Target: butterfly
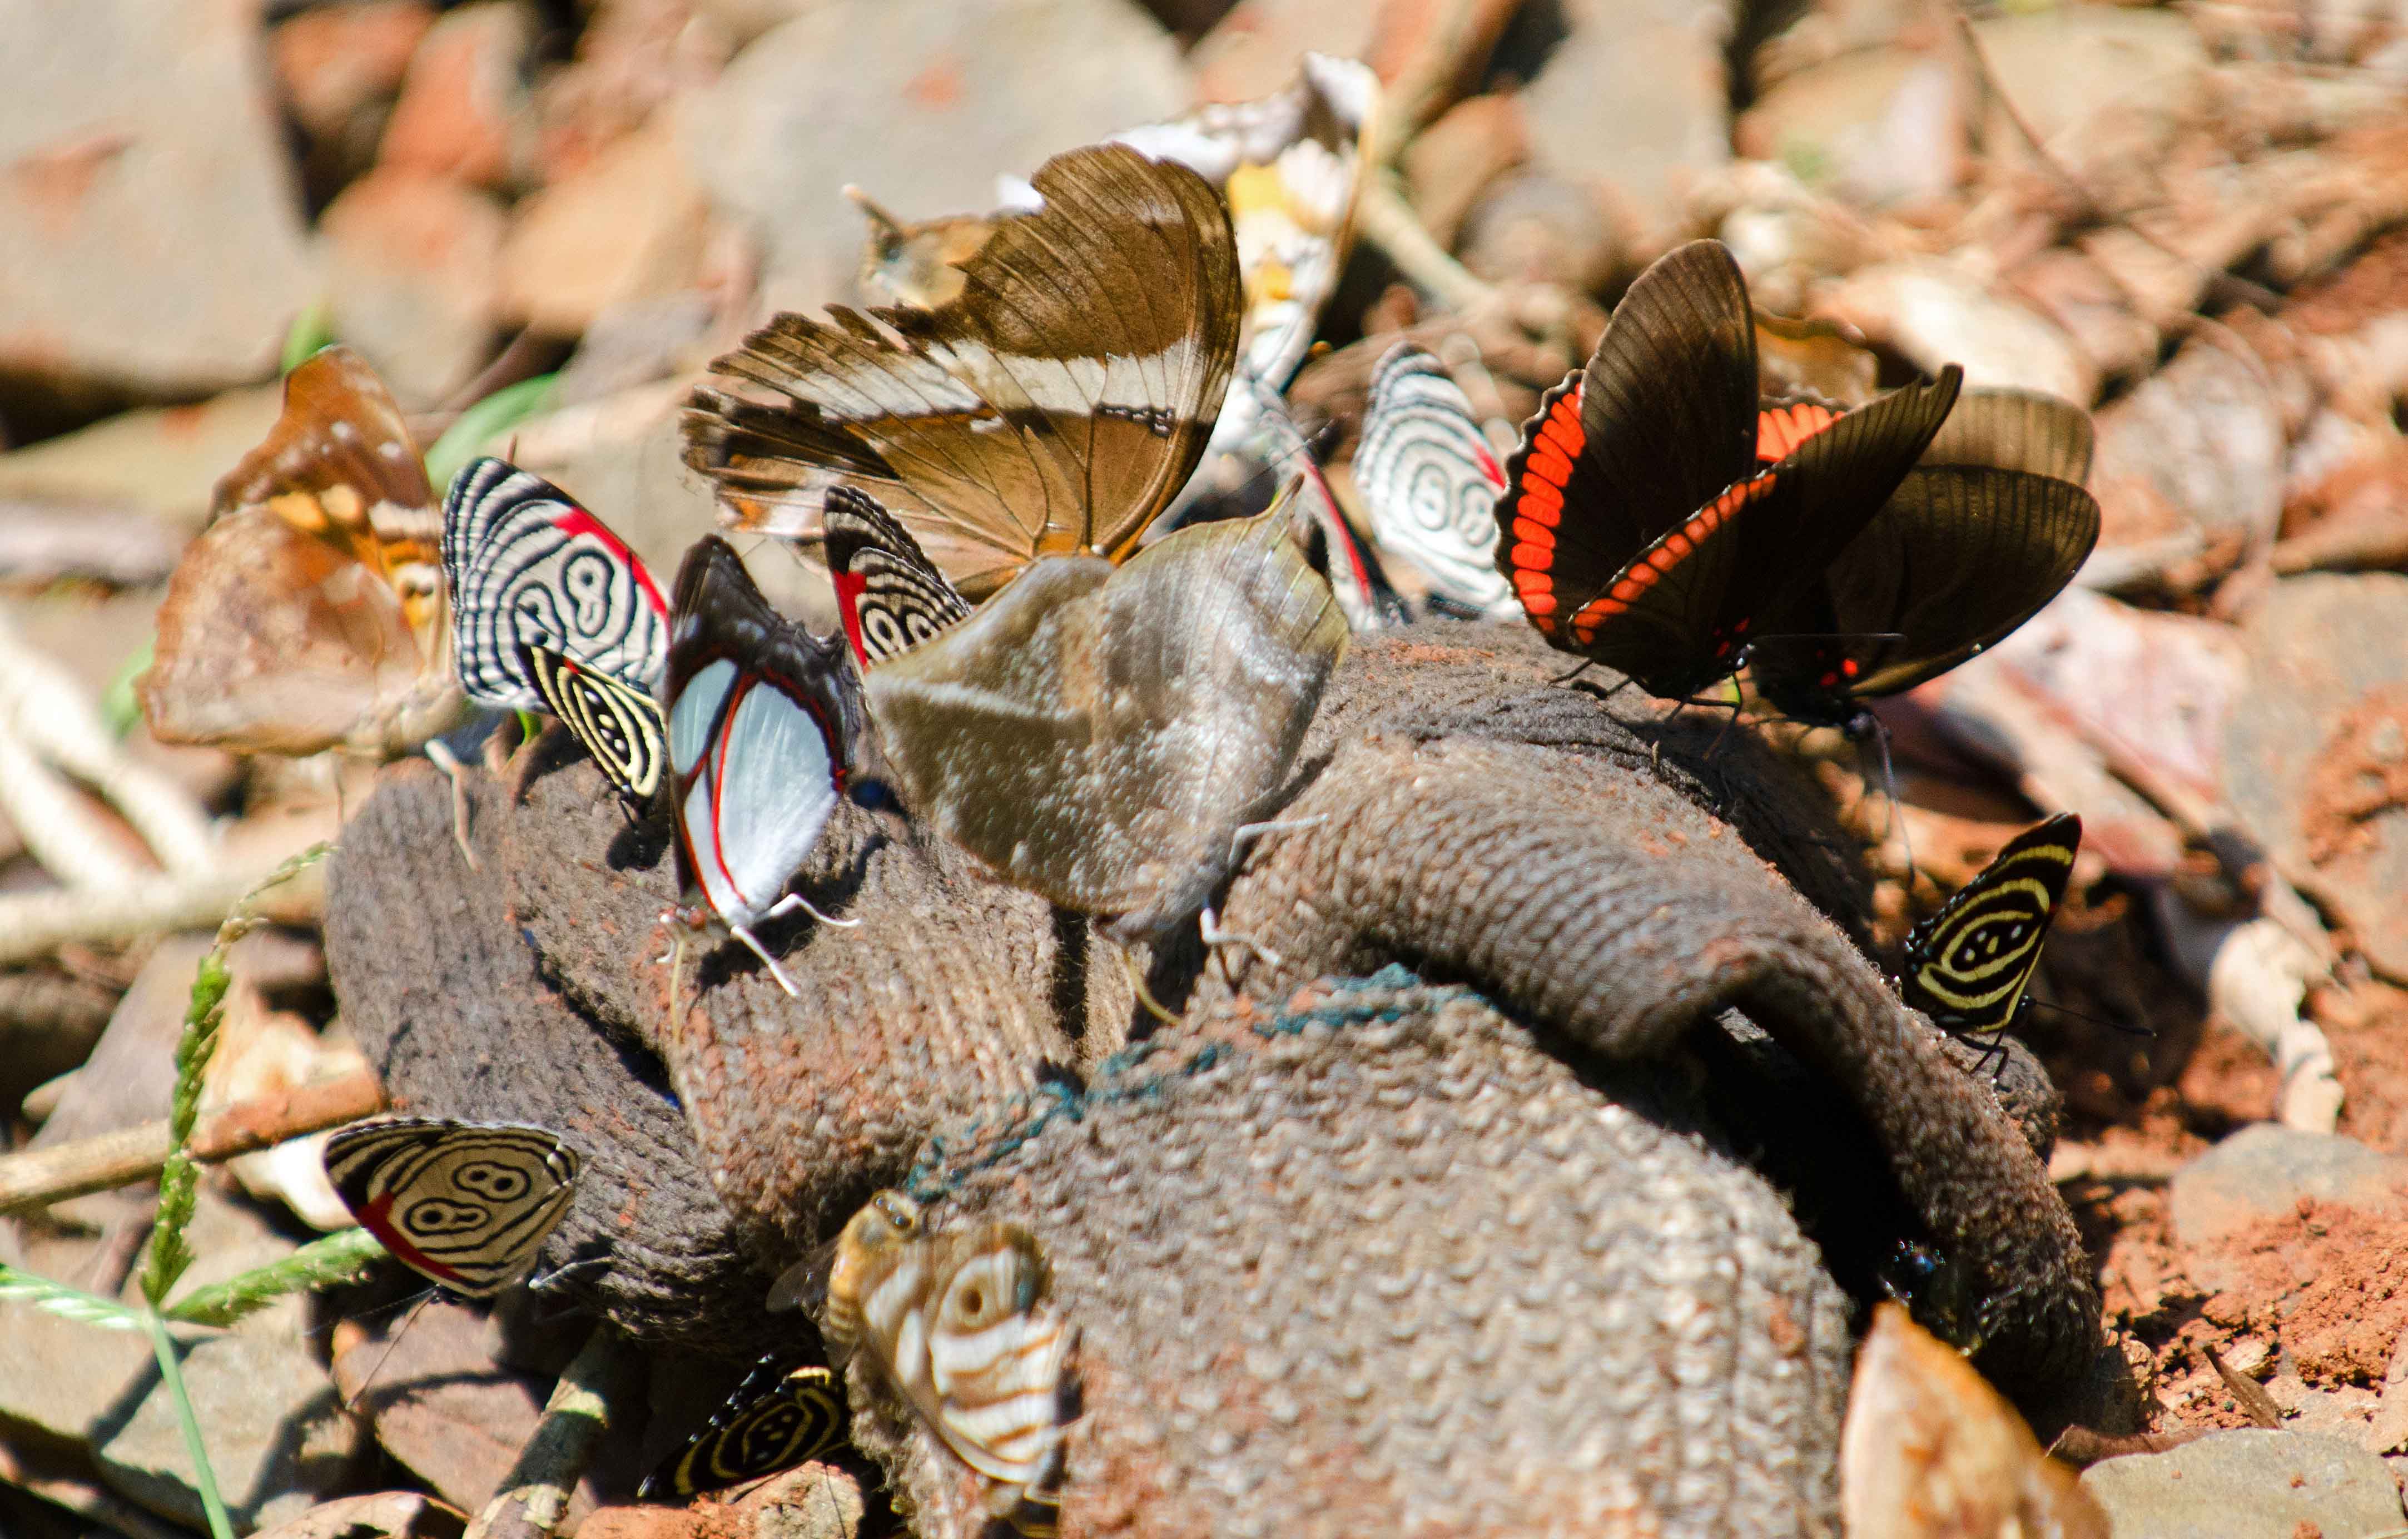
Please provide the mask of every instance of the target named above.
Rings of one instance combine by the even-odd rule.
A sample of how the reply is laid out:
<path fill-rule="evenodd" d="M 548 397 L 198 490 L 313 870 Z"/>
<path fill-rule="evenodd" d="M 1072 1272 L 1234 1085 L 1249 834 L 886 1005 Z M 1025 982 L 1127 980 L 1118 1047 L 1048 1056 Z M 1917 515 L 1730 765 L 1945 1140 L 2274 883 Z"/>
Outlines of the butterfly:
<path fill-rule="evenodd" d="M 784 313 L 713 365 L 714 378 L 696 387 L 682 419 L 686 464 L 715 482 L 728 523 L 805 541 L 823 540 L 825 492 L 851 483 L 879 498 L 969 598 L 983 598 L 1041 555 L 1123 556 L 1193 472 L 1228 386 L 1242 313 L 1234 236 L 1216 192 L 1186 167 L 1152 161 L 1124 146 L 1091 146 L 1051 159 L 1033 179 L 1042 208 L 1005 222 L 965 265 L 962 293 L 937 308 L 833 309 L 825 321 Z"/>
<path fill-rule="evenodd" d="M 795 1468 L 847 1445 L 850 1416 L 842 1383 L 832 1369 L 817 1365 L 795 1366 L 787 1355 L 773 1354 L 757 1364 L 704 1428 L 644 1479 L 637 1493 L 639 1501 L 682 1498 Z"/>
<path fill-rule="evenodd" d="M 909 530 L 871 496 L 853 487 L 838 486 L 827 492 L 824 514 L 825 550 L 840 618 L 860 668 L 900 655 L 968 616 L 972 608 L 948 578 L 929 560 Z"/>
<path fill-rule="evenodd" d="M 1399 343 L 1376 364 L 1351 473 L 1370 516 L 1372 533 L 1382 549 L 1403 558 L 1425 576 L 1432 594 L 1481 614 L 1502 617 L 1520 611 L 1514 589 L 1498 570 L 1496 501 L 1505 485 L 1505 474 L 1481 432 L 1470 402 L 1433 354 L 1411 343 Z"/>
<path fill-rule="evenodd" d="M 1967 391 L 1917 462 L 1874 516 L 1826 568 L 1767 611 L 1764 630 L 1783 640 L 1760 641 L 1750 653 L 1751 680 L 1765 700 L 1792 720 L 1868 731 L 1874 720 L 1863 701 L 1905 691 L 1982 652 L 2020 626 L 2063 590 L 2097 542 L 2100 510 L 2081 484 L 2088 472 L 2092 438 L 2089 414 L 2070 403 L 2034 392 Z M 1809 400 L 1766 410 L 1758 456 L 1784 446 L 1798 429 L 1831 420 L 1829 409 Z"/>
<path fill-rule="evenodd" d="M 667 648 L 667 607 L 645 565 L 606 525 L 548 481 L 493 457 L 473 460 L 457 474 L 445 499 L 441 556 L 451 593 L 455 663 L 469 699 L 498 710 L 552 709 L 538 680 L 525 663 L 522 648 L 537 646 L 569 661 L 582 673 L 606 675 L 635 691 L 655 688 Z"/>
<path fill-rule="evenodd" d="M 1498 570 L 1512 583 L 1530 624 L 1555 647 L 1614 668 L 1656 694 L 1680 698 L 1737 670 L 1764 617 L 1799 583 L 1822 570 L 1876 513 L 1946 418 L 1962 379 L 1952 365 L 1934 381 L 1897 390 L 1806 435 L 1770 467 L 1760 467 L 1756 325 L 1740 269 L 1719 241 L 1696 241 L 1676 249 L 1643 272 L 1619 304 L 1587 366 L 1544 396 L 1506 467 L 1507 488 L 1496 504 Z"/>
<path fill-rule="evenodd" d="M 845 790 L 848 770 L 865 730 L 857 694 L 842 666 L 844 647 L 835 637 L 820 638 L 784 619 L 762 596 L 731 546 L 710 535 L 688 551 L 676 580 L 665 686 L 679 873 L 685 899 L 677 917 L 696 928 L 712 919 L 755 954 L 788 995 L 796 993 L 791 980 L 751 931 L 758 920 L 809 905 L 799 895 L 781 896 L 790 876 L 816 842 Z"/>
<path fill-rule="evenodd" d="M 1198 911 L 1229 866 L 1232 834 L 1279 793 L 1348 633 L 1327 583 L 1307 563 L 1283 506 L 1253 519 L 1212 522 L 1175 531 L 1117 568 L 1096 556 L 1044 559 L 967 620 L 867 671 L 863 685 L 882 750 L 910 807 L 1004 878 L 1080 913 L 1113 917 L 1120 938 L 1154 936 Z"/>
<path fill-rule="evenodd" d="M 299 755 L 337 748 L 380 757 L 408 752 L 452 725 L 464 709 L 451 661 L 446 591 L 437 549 L 441 527 L 423 462 L 391 394 L 355 352 L 334 345 L 306 361 L 286 377 L 282 414 L 268 435 L 215 488 L 212 525 L 183 553 L 158 613 L 153 664 L 135 685 L 149 726 L 159 740 Z"/>
<path fill-rule="evenodd" d="M 326 1143 L 322 1158 L 330 1182 L 351 1213 L 395 1259 L 445 1289 L 468 1298 L 489 1298 L 533 1270 L 541 1245 L 568 1211 L 580 1167 L 580 1157 L 566 1142 L 543 1129 L 521 1124 L 488 1124 L 400 1115 L 338 1129 Z"/>
<path fill-rule="evenodd" d="M 532 682 L 543 709 L 565 725 L 624 798 L 640 810 L 652 807 L 663 784 L 663 767 L 668 756 L 667 721 L 659 704 L 649 693 L 631 686 L 609 672 L 585 667 L 571 656 L 542 644 L 518 642 L 518 667 Z"/>
<path fill-rule="evenodd" d="M 1908 937 L 1899 984 L 1903 1001 L 1929 1016 L 1941 1028 L 1957 1036 L 1993 1036 L 2009 1028 L 2021 1012 L 2056 906 L 2062 898 L 2080 842 L 2081 824 L 2077 815 L 2063 813 L 2012 839 L 1989 865 L 1934 913 L 1914 927 Z"/>
<path fill-rule="evenodd" d="M 931 1233 L 918 1205 L 901 1192 L 884 1191 L 848 1221 L 838 1241 L 825 1300 L 824 1333 L 832 1354 L 845 1363 L 864 1358 L 953 1454 L 986 1482 L 988 1512 L 1025 1535 L 1051 1534 L 1063 1473 L 1063 1429 L 1076 1415 L 1077 1383 L 1068 1364 L 1077 1335 L 1051 1302 L 1051 1273 L 1036 1238 L 1016 1225 L 990 1222 Z"/>

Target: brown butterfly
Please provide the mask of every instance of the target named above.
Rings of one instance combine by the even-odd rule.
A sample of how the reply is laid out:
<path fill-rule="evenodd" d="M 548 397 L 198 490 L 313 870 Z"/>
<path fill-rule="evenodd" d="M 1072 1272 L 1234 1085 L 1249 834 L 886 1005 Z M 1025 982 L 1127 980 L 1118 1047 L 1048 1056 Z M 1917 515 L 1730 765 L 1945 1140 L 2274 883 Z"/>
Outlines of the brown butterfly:
<path fill-rule="evenodd" d="M 1242 312 L 1235 239 L 1217 194 L 1196 173 L 1118 146 L 1092 146 L 1054 158 L 1033 179 L 1042 208 L 1005 222 L 965 266 L 962 294 L 936 309 L 832 309 L 825 321 L 786 313 L 714 364 L 714 379 L 696 388 L 683 420 L 686 464 L 714 481 L 731 525 L 818 543 L 826 490 L 852 483 L 880 499 L 970 599 L 984 597 L 1041 555 L 1126 556 L 1149 523 L 1190 478 L 1221 407 L 1235 358 Z"/>
<path fill-rule="evenodd" d="M 869 713 L 908 805 L 1005 878 L 1082 913 L 1120 916 L 1114 930 L 1128 940 L 1154 936 L 1201 909 L 1232 863 L 1232 835 L 1278 795 L 1349 632 L 1327 583 L 1307 564 L 1283 505 L 1256 518 L 1198 525 L 1166 537 L 1117 569 L 1095 556 L 1043 560 L 972 616 L 866 671 Z"/>
<path fill-rule="evenodd" d="M 408 751 L 453 724 L 465 707 L 452 661 L 448 604 L 439 556 L 441 517 L 420 454 L 389 392 L 358 354 L 337 345 L 322 351 L 287 376 L 283 412 L 267 438 L 217 485 L 211 526 L 184 552 L 159 612 L 153 665 L 136 684 L 151 732 L 162 741 L 218 744 L 244 751 L 304 755 L 337 747 L 382 757 Z"/>
<path fill-rule="evenodd" d="M 1077 1336 L 1050 1300 L 1051 1272 L 1036 1238 L 1017 1226 L 994 1221 L 931 1233 L 917 1203 L 899 1191 L 879 1192 L 840 1232 L 828 1280 L 823 1333 L 832 1355 L 844 1364 L 864 1357 L 946 1447 L 985 1482 L 988 1512 L 1025 1535 L 1050 1535 L 1063 1474 L 1063 1430 L 1076 1413 L 1076 1381 L 1068 1363 Z"/>

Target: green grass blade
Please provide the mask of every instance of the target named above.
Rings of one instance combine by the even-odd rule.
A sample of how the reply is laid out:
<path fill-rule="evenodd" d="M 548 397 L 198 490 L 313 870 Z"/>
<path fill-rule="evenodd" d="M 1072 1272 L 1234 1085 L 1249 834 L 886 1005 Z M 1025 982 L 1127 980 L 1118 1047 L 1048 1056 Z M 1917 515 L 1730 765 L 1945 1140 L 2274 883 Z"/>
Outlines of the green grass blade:
<path fill-rule="evenodd" d="M 446 494 L 454 476 L 493 439 L 546 409 L 557 382 L 557 374 L 546 373 L 497 390 L 464 410 L 424 455 L 429 482 L 439 496 Z"/>
<path fill-rule="evenodd" d="M 336 339 L 332 331 L 329 308 L 323 298 L 314 301 L 294 318 L 284 342 L 280 363 L 280 372 L 287 374 Z"/>
<path fill-rule="evenodd" d="M 366 1230 L 351 1228 L 314 1241 L 283 1259 L 194 1291 L 165 1311 L 165 1318 L 179 1324 L 224 1327 L 285 1295 L 358 1280 L 387 1253 Z"/>
<path fill-rule="evenodd" d="M 105 1329 L 132 1331 L 146 1329 L 141 1312 L 113 1301 L 51 1282 L 17 1269 L 0 1265 L 0 1302 L 22 1302 L 61 1316 Z"/>
<path fill-rule="evenodd" d="M 162 1374 L 163 1385 L 171 1397 L 193 1466 L 195 1487 L 201 1499 L 212 1539 L 236 1539 L 233 1525 L 215 1481 L 213 1469 L 208 1458 L 199 1424 L 185 1388 L 176 1345 L 162 1316 L 154 1310 L 143 1312 Z"/>

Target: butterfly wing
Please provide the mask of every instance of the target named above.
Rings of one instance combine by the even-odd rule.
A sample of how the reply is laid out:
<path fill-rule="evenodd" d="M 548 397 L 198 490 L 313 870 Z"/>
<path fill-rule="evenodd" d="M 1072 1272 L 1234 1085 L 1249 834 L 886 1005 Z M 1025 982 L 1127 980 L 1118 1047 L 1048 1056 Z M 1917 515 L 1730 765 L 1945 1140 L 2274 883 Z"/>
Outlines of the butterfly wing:
<path fill-rule="evenodd" d="M 2045 393 L 2002 388 L 1967 390 L 1919 460 L 1925 467 L 1985 467 L 2044 476 L 2080 485 L 2087 482 L 2096 432 L 2089 413 L 2074 404 Z"/>
<path fill-rule="evenodd" d="M 638 1490 L 638 1501 L 682 1498 L 788 1470 L 846 1446 L 850 1418 L 843 1388 L 834 1371 L 819 1365 L 790 1366 L 791 1358 L 775 1353 L 758 1363 L 705 1427 L 651 1474 Z"/>
<path fill-rule="evenodd" d="M 445 503 L 442 556 L 451 592 L 456 667 L 469 698 L 496 710 L 533 710 L 544 706 L 538 680 L 522 666 L 522 646 L 537 645 L 573 660 L 585 672 L 605 674 L 633 690 L 649 691 L 658 683 L 667 644 L 666 604 L 640 559 L 606 525 L 551 482 L 494 457 L 475 459 L 455 477 Z"/>
<path fill-rule="evenodd" d="M 650 805 L 658 794 L 667 755 L 666 722 L 657 702 L 648 694 L 633 688 L 609 673 L 585 669 L 569 656 L 540 644 L 520 642 L 518 666 L 534 683 L 542 708 L 565 725 L 625 798 L 640 807 Z"/>
<path fill-rule="evenodd" d="M 861 669 L 903 654 L 968 616 L 971 608 L 956 588 L 926 556 L 910 532 L 870 496 L 853 487 L 838 486 L 827 492 L 824 514 L 827 561 L 847 637 Z"/>
<path fill-rule="evenodd" d="M 1900 984 L 1903 1000 L 1944 1028 L 1959 1034 L 1985 1034 L 2005 1030 L 2019 1011 L 2055 910 L 2062 897 L 2079 847 L 2081 826 L 2077 815 L 2057 815 L 2012 840 L 1990 865 L 1909 935 Z"/>
<path fill-rule="evenodd" d="M 1122 915 L 1131 928 L 1164 926 L 1194 912 L 1226 866 L 1230 832 L 1282 784 L 1347 633 L 1328 586 L 1297 550 L 1284 507 L 1257 517 L 1182 528 L 1115 570 L 1097 561 L 1044 561 L 965 623 L 924 646 L 870 670 L 865 684 L 884 749 L 916 811 L 1008 880 L 1085 913 Z"/>
<path fill-rule="evenodd" d="M 842 667 L 843 643 L 811 636 L 779 614 L 754 586 L 732 547 L 709 536 L 688 553 L 678 578 L 666 679 L 668 741 L 681 869 L 688 894 L 699 893 L 724 923 L 748 926 L 778 899 L 794 870 L 816 842 L 841 795 L 849 763 L 861 736 L 860 707 Z"/>
<path fill-rule="evenodd" d="M 519 1124 L 480 1124 L 432 1118 L 394 1117 L 344 1129 L 329 1138 L 322 1156 L 327 1176 L 348 1209 L 397 1259 L 446 1288 L 467 1297 L 490 1297 L 532 1270 L 542 1244 L 567 1211 L 581 1162 L 573 1148 L 546 1129 Z"/>
<path fill-rule="evenodd" d="M 1398 344 L 1376 365 L 1351 475 L 1370 514 L 1372 533 L 1382 549 L 1399 554 L 1426 575 L 1433 591 L 1483 612 L 1505 614 L 1518 608 L 1512 586 L 1498 570 L 1496 501 L 1505 483 L 1504 472 L 1480 431 L 1470 402 L 1433 355 L 1409 344 Z"/>
<path fill-rule="evenodd" d="M 697 389 L 684 421 L 687 464 L 715 481 L 738 525 L 809 540 L 820 539 L 825 490 L 847 481 L 878 496 L 918 538 L 930 557 L 974 598 L 991 592 L 1039 554 L 1085 553 L 1120 556 L 1188 478 L 1202 452 L 1233 367 L 1241 309 L 1234 239 L 1217 194 L 1191 170 L 1145 159 L 1124 146 L 1093 146 L 1055 157 L 1033 180 L 1043 208 L 1002 223 L 965 266 L 963 293 L 938 309 L 833 309 L 825 322 L 787 313 L 713 366 L 718 379 Z"/>

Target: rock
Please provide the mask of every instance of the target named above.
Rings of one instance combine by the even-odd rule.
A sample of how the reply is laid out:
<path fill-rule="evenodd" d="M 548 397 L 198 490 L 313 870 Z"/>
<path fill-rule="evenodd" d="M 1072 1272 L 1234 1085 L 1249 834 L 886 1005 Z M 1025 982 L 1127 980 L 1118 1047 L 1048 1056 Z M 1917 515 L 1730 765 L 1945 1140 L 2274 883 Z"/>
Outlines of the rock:
<path fill-rule="evenodd" d="M 704 246 L 709 200 L 685 165 L 666 114 L 656 114 L 648 125 L 612 143 L 586 166 L 528 198 L 519 207 L 500 254 L 501 306 L 511 321 L 556 336 L 578 337 L 610 305 L 676 293 L 693 284 Z"/>
<path fill-rule="evenodd" d="M 237 1332 L 203 1339 L 184 1355 L 181 1373 L 221 1494 L 239 1528 L 271 1527 L 293 1518 L 346 1487 L 362 1445 L 357 1423 L 340 1409 L 323 1370 L 298 1337 Z M 202 1503 L 191 1482 L 191 1463 L 176 1408 L 154 1376 L 137 1405 L 95 1428 L 93 1459 L 104 1481 L 122 1495 L 160 1515 L 196 1529 L 205 1523 Z"/>
<path fill-rule="evenodd" d="M 523 76 L 538 25 L 532 8 L 514 0 L 479 0 L 447 13 L 426 35 L 412 58 L 378 153 L 382 165 L 452 178 L 480 187 L 501 189 L 510 184 L 532 150 L 532 106 Z"/>
<path fill-rule="evenodd" d="M 1726 51 L 1732 22 L 1728 5 L 1662 6 L 1644 0 L 1563 0 L 1560 18 L 1570 31 L 1519 96 L 1539 165 L 1599 194 L 1610 208 L 1627 209 L 1659 245 L 1670 242 L 1686 175 L 1718 166 L 1730 160 Z"/>
<path fill-rule="evenodd" d="M 812 11 L 826 0 L 693 0 L 693 14 L 716 28 L 731 48 L 739 50 L 781 23 Z"/>
<path fill-rule="evenodd" d="M 2192 341 L 2169 365 L 2099 413 L 2092 488 L 2102 508 L 2102 545 L 2111 547 L 2165 533 L 2163 511 L 2172 511 L 2178 527 L 2230 536 L 2252 547 L 2272 537 L 2284 507 L 2287 440 L 2284 414 L 2261 365 L 2213 341 Z"/>
<path fill-rule="evenodd" d="M 0 456 L 0 492 L 25 496 L 131 503 L 194 531 L 206 521 L 215 482 L 269 431 L 282 409 L 280 383 L 228 392 L 198 405 L 136 410 Z"/>
<path fill-rule="evenodd" d="M 2165 1453 L 2126 1456 L 2099 1462 L 2084 1473 L 2081 1485 L 2109 1514 L 2115 1539 L 2298 1539 L 2304 1534 L 2374 1534 L 2399 1529 L 2402 1515 L 2399 1491 L 2381 1459 L 2333 1437 L 2281 1431 L 2243 1430 L 2216 1432 Z"/>
<path fill-rule="evenodd" d="M 325 139 L 343 136 L 362 110 L 396 95 L 412 58 L 435 20 L 433 8 L 422 0 L 364 0 L 360 3 L 306 8 L 276 25 L 271 37 L 270 52 L 283 97 L 294 118 L 312 135 Z"/>
<path fill-rule="evenodd" d="M 0 381 L 35 398 L 20 427 L 72 392 L 183 399 L 270 376 L 290 318 L 319 287 L 256 52 L 256 10 L 244 5 L 163 6 L 145 0 L 99 0 L 71 6 L 8 0 L 0 8 L 16 68 L 0 119 Z"/>
<path fill-rule="evenodd" d="M 22 1427 L 45 1437 L 80 1446 L 90 1437 L 93 1427 L 156 1380 L 156 1361 L 147 1337 L 140 1333 L 101 1330 L 19 1302 L 0 1302 L 0 1336 L 8 1345 L 0 1355 L 0 1418 L 16 1437 Z"/>
<path fill-rule="evenodd" d="M 809 1464 L 781 1474 L 734 1503 L 737 1513 L 751 1517 L 752 1539 L 852 1539 L 861 1526 L 865 1509 L 862 1491 L 856 1478 L 849 1472 L 821 1464 Z"/>
<path fill-rule="evenodd" d="M 862 219 L 839 190 L 853 181 L 906 219 L 989 210 L 996 205 L 996 175 L 1028 176 L 1051 154 L 1185 110 L 1189 98 L 1185 72 L 1171 38 L 1126 0 L 832 0 L 758 39 L 711 87 L 683 99 L 678 124 L 681 146 L 724 213 L 759 228 L 767 244 L 764 293 L 775 309 L 808 309 L 849 295 L 860 256 Z"/>
<path fill-rule="evenodd" d="M 29 1147 L 46 1148 L 167 1116 L 176 1078 L 175 1049 L 198 963 L 210 948 L 211 938 L 202 932 L 169 936 L 154 948 L 118 1006 L 93 1054 Z"/>
<path fill-rule="evenodd" d="M 1624 245 L 1596 199 L 1581 188 L 1551 173 L 1524 169 L 1495 179 L 1467 214 L 1455 244 L 1464 266 L 1481 279 L 1498 285 L 1554 284 L 1582 295 L 1598 289 L 1621 265 Z"/>
<path fill-rule="evenodd" d="M 1851 324 L 1874 341 L 1890 345 L 1928 374 L 1950 361 L 1963 364 L 1967 387 L 1996 386 L 2040 390 L 2087 407 L 2099 390 L 2099 371 L 2060 328 L 2017 299 L 1997 292 L 1980 278 L 1941 259 L 1910 258 L 1873 265 L 1853 273 L 1815 307 L 1816 315 Z"/>
<path fill-rule="evenodd" d="M 336 334 L 367 358 L 406 410 L 429 409 L 467 381 L 491 354 L 500 309 L 500 253 L 506 220 L 497 202 L 460 182 L 416 172 L 382 167 L 350 186 L 324 212 L 320 225 L 328 249 L 329 311 Z"/>
<path fill-rule="evenodd" d="M 2005 283 L 2066 332 L 2101 376 L 2110 378 L 2144 373 L 2154 366 L 2160 349 L 2160 335 L 2156 325 L 2133 312 L 2124 290 L 2097 260 L 2072 248 L 2055 246 L 2035 253 L 2002 277 Z"/>
<path fill-rule="evenodd" d="M 2281 581 L 2242 621 L 2248 678 L 2226 727 L 2226 795 L 2246 833 L 2268 852 L 2286 879 L 2336 914 L 2374 970 L 2396 982 L 2408 982 L 2408 907 L 2398 899 L 2408 885 L 2408 655 L 2397 643 L 2408 630 L 2408 577 L 2372 573 L 2304 575 Z"/>
<path fill-rule="evenodd" d="M 2240 1129 L 2178 1170 L 2171 1179 L 2170 1211 L 2177 1236 L 2186 1247 L 2206 1246 L 2258 1221 L 2290 1216 L 2303 1197 L 2377 1211 L 2399 1203 L 2408 1193 L 2408 1158 L 2380 1153 L 2344 1136 L 2302 1131 L 2261 1122 Z"/>
<path fill-rule="evenodd" d="M 1201 101 L 1250 101 L 1283 88 L 1294 79 L 1301 54 L 1310 50 L 1349 59 L 1369 57 L 1388 10 L 1404 8 L 1374 0 L 1238 0 L 1198 41 L 1189 54 Z"/>
<path fill-rule="evenodd" d="M 1528 159 L 1531 145 L 1514 96 L 1489 93 L 1459 102 L 1414 138 L 1404 153 L 1402 165 L 1411 204 L 1440 245 L 1452 246 L 1466 216 L 1495 179 Z"/>
<path fill-rule="evenodd" d="M 457 1539 L 465 1525 L 465 1517 L 420 1492 L 395 1490 L 342 1498 L 321 1504 L 272 1530 L 255 1535 L 253 1539 Z"/>
<path fill-rule="evenodd" d="M 492 1498 L 538 1421 L 549 1388 L 533 1377 L 505 1370 L 493 1359 L 485 1314 L 444 1300 L 384 1321 L 384 1330 L 340 1355 L 334 1371 L 337 1385 L 369 1414 L 377 1442 L 451 1504 L 476 1513 Z"/>

